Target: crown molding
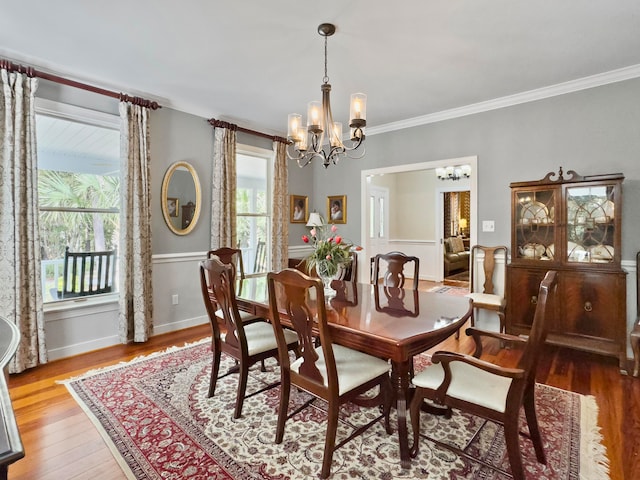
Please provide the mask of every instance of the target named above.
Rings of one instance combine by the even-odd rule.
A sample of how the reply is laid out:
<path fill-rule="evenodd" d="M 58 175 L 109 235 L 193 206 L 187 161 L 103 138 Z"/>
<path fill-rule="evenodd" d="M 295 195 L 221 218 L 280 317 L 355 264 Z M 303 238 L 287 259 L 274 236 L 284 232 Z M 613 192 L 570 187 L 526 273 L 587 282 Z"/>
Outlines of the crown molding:
<path fill-rule="evenodd" d="M 374 127 L 368 127 L 366 132 L 367 136 L 374 135 L 457 118 L 548 98 L 619 82 L 640 77 L 640 64 L 619 69 L 550 86 L 465 106 L 390 123 Z"/>

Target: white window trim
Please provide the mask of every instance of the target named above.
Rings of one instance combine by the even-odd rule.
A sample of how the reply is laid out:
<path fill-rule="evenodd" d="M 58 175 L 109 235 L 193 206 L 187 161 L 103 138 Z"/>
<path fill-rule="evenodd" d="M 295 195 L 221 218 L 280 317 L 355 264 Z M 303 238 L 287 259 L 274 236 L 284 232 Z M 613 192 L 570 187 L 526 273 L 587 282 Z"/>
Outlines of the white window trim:
<path fill-rule="evenodd" d="M 36 114 L 47 115 L 78 122 L 83 122 L 92 125 L 119 130 L 120 128 L 120 119 L 118 115 L 94 110 L 47 99 L 35 97 L 35 110 Z M 44 303 L 43 308 L 44 312 L 51 312 L 62 311 L 119 302 L 119 292 L 109 293 Z"/>
<path fill-rule="evenodd" d="M 73 121 L 86 123 L 97 126 L 120 130 L 120 119 L 118 115 L 89 109 L 46 99 L 40 98 L 35 98 L 35 110 L 37 114 L 48 115 Z"/>
<path fill-rule="evenodd" d="M 267 163 L 266 179 L 267 183 L 266 188 L 267 195 L 266 196 L 267 210 L 266 214 L 267 222 L 268 258 L 271 259 L 272 244 L 273 240 L 271 236 L 271 226 L 273 215 L 273 178 L 275 154 L 272 150 L 245 144 L 237 144 L 236 149 L 236 155 L 239 154 L 262 157 L 266 159 Z M 236 217 L 240 216 L 253 217 L 261 217 L 264 215 L 258 214 L 240 214 L 236 213 Z M 246 277 L 264 276 L 264 273 L 255 274 L 246 274 Z"/>

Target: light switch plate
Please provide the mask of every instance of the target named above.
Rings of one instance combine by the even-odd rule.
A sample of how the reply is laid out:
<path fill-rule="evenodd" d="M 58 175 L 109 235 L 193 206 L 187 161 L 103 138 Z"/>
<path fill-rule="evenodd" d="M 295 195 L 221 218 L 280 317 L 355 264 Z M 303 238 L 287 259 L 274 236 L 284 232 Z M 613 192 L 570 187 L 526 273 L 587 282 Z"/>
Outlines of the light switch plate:
<path fill-rule="evenodd" d="M 494 232 L 495 230 L 495 222 L 491 220 L 486 220 L 488 221 L 482 221 L 482 231 L 485 232 Z"/>

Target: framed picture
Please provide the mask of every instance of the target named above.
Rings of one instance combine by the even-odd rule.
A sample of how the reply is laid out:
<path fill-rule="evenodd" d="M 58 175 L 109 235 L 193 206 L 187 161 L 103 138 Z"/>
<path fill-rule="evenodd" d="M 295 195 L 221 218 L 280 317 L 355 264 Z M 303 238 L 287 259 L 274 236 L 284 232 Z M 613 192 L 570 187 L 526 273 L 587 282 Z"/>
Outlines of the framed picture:
<path fill-rule="evenodd" d="M 168 197 L 167 200 L 167 210 L 169 214 L 169 216 L 174 217 L 178 217 L 179 215 L 179 200 L 178 198 L 174 198 Z"/>
<path fill-rule="evenodd" d="M 347 200 L 346 195 L 340 195 L 336 196 L 327 196 L 327 223 L 345 224 L 347 219 Z"/>
<path fill-rule="evenodd" d="M 290 195 L 290 223 L 306 223 L 308 218 L 308 197 L 300 195 Z"/>

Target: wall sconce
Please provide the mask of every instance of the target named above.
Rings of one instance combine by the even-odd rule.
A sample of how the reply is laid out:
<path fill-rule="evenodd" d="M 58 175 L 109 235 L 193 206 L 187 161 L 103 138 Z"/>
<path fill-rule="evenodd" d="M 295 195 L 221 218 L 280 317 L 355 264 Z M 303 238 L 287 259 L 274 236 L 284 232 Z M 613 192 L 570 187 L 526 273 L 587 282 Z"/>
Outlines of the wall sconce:
<path fill-rule="evenodd" d="M 452 180 L 456 181 L 462 178 L 469 178 L 471 174 L 471 166 L 467 164 L 463 165 L 442 167 L 436 168 L 436 175 L 438 179 L 443 180 Z"/>

